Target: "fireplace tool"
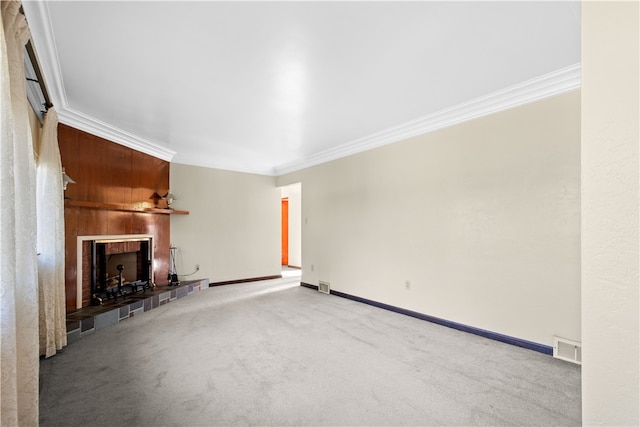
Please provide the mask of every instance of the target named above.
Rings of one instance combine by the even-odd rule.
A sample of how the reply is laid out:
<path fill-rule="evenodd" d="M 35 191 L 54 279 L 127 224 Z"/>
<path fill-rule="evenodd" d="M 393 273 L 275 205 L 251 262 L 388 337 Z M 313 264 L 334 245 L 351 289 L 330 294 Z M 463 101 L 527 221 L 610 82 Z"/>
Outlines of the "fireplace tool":
<path fill-rule="evenodd" d="M 168 277 L 170 281 L 169 286 L 179 286 L 180 282 L 178 278 L 175 259 L 175 250 L 178 249 L 174 246 L 170 246 L 170 269 Z"/>
<path fill-rule="evenodd" d="M 117 290 L 114 294 L 114 300 L 117 300 L 117 296 L 119 293 L 119 295 L 124 297 L 123 290 L 123 273 L 124 267 L 122 264 L 118 264 L 116 268 L 117 268 L 118 272 L 118 281 Z"/>

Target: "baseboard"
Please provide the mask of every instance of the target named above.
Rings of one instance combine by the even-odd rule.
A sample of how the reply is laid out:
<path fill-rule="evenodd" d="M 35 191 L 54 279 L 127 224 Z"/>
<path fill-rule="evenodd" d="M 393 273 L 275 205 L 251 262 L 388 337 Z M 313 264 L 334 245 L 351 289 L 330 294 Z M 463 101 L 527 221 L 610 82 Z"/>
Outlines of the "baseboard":
<path fill-rule="evenodd" d="M 227 285 L 259 281 L 267 280 L 278 279 L 282 278 L 282 275 L 274 275 L 270 276 L 267 276 L 251 278 L 240 279 L 227 281 L 216 282 L 210 283 L 210 287 Z"/>
<path fill-rule="evenodd" d="M 398 307 L 337 291 L 331 289 L 330 294 L 363 303 L 394 312 L 423 320 L 443 326 L 469 333 L 516 346 L 539 352 L 548 355 L 553 355 L 553 347 L 498 333 L 471 326 L 466 325 Z M 301 282 L 301 286 L 317 290 L 319 286 Z"/>

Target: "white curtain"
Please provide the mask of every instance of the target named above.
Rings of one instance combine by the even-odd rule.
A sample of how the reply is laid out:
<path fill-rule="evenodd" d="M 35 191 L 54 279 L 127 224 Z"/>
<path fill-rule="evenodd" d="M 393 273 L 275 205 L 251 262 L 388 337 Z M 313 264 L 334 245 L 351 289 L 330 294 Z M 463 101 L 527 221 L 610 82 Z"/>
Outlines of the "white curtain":
<path fill-rule="evenodd" d="M 37 234 L 38 258 L 40 355 L 50 357 L 67 344 L 66 330 L 65 283 L 65 266 L 64 199 L 61 160 L 57 137 L 58 116 L 53 106 L 46 113 L 40 139 L 37 161 Z"/>
<path fill-rule="evenodd" d="M 35 164 L 26 93 L 23 58 L 24 46 L 30 35 L 24 16 L 19 11 L 20 1 L 0 1 L 3 29 L 0 42 L 0 139 L 0 333 L 0 371 L 1 375 L 0 398 L 0 425 L 5 426 L 32 426 L 38 424 L 38 385 L 39 363 L 38 338 L 38 292 L 36 246 L 36 191 Z"/>

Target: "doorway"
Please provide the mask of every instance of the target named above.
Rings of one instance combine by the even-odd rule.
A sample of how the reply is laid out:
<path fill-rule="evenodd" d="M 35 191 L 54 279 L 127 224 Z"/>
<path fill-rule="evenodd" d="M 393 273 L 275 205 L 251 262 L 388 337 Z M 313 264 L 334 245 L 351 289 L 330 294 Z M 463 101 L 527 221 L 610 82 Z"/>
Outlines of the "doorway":
<path fill-rule="evenodd" d="M 281 231 L 281 245 L 282 251 L 281 262 L 283 269 L 301 269 L 302 265 L 301 255 L 302 237 L 302 233 L 301 226 L 302 222 L 301 189 L 301 183 L 297 183 L 281 187 L 282 224 Z"/>
<path fill-rule="evenodd" d="M 288 250 L 289 252 L 288 243 L 289 238 L 288 225 L 289 224 L 288 203 L 289 203 L 288 198 L 281 198 L 281 231 L 281 266 L 288 266 L 289 263 L 288 258 Z"/>

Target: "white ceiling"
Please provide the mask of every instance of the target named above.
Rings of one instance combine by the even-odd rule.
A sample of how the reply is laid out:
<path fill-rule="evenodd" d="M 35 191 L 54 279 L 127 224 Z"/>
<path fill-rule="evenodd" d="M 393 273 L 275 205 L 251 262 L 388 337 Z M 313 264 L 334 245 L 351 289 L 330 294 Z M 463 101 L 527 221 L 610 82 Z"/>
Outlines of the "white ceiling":
<path fill-rule="evenodd" d="M 580 87 L 580 2 L 202 2 L 24 1 L 24 8 L 49 92 L 63 122 L 172 162 L 271 175 L 277 175 L 326 161 L 494 111 Z"/>

